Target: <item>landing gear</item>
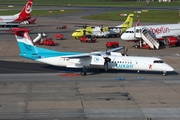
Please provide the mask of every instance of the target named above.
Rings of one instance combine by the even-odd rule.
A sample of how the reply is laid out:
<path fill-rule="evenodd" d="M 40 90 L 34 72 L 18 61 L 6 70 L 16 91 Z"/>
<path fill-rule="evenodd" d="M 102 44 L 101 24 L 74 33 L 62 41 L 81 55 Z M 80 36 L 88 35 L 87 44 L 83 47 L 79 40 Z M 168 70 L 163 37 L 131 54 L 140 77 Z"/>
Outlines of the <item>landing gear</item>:
<path fill-rule="evenodd" d="M 166 71 L 164 71 L 162 75 L 165 76 L 167 75 Z"/>
<path fill-rule="evenodd" d="M 109 63 L 105 62 L 104 67 L 104 71 L 107 71 L 108 69 L 108 64 Z"/>
<path fill-rule="evenodd" d="M 82 76 L 85 76 L 86 74 L 87 68 L 85 67 L 83 67 L 83 71 L 81 73 Z"/>

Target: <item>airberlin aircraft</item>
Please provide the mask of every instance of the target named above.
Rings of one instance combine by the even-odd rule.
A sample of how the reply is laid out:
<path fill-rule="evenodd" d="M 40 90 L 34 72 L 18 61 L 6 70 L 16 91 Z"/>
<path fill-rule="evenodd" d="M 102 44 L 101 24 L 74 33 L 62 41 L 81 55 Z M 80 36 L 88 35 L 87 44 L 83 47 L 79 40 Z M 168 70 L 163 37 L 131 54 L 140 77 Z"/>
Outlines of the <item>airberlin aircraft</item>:
<path fill-rule="evenodd" d="M 180 38 L 179 40 L 180 32 L 180 24 L 163 24 L 159 25 L 155 25 L 139 26 L 135 26 L 128 29 L 121 35 L 121 39 L 125 41 L 132 42 L 137 42 L 143 39 L 140 38 L 142 38 L 143 30 L 147 29 L 151 31 L 151 35 L 155 37 L 158 40 L 164 42 L 165 45 L 180 45 Z"/>
<path fill-rule="evenodd" d="M 4 22 L 2 23 L 13 22 L 21 22 L 27 20 L 31 18 L 30 14 L 32 10 L 33 0 L 28 0 L 28 1 L 24 7 L 21 12 L 14 15 L 4 16 L 0 16 L 0 23 L 1 23 Z"/>

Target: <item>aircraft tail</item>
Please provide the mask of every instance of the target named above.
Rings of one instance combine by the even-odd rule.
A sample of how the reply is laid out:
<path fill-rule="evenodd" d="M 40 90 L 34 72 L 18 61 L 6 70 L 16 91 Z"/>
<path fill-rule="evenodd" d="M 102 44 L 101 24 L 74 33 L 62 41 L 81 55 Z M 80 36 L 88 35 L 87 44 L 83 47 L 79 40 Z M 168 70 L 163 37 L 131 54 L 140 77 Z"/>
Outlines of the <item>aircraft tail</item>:
<path fill-rule="evenodd" d="M 20 50 L 20 54 L 19 55 L 21 56 L 29 59 L 38 61 L 43 60 L 46 58 L 58 56 L 68 55 L 70 55 L 66 53 L 68 52 L 60 52 L 44 48 L 39 47 L 34 45 L 32 40 L 29 34 L 30 30 L 26 28 L 12 28 L 13 33 L 14 31 L 15 37 L 16 39 Z M 72 52 L 69 53 L 72 54 Z"/>
<path fill-rule="evenodd" d="M 29 58 L 32 57 L 33 54 L 37 54 L 38 52 L 36 49 L 36 45 L 35 47 L 29 35 L 30 30 L 29 30 L 25 28 L 12 28 L 13 33 L 14 32 L 16 39 L 17 40 L 20 51 L 20 56 L 27 57 Z"/>
<path fill-rule="evenodd" d="M 126 20 L 122 25 L 122 32 L 123 32 L 128 28 L 132 27 L 134 14 L 129 14 Z"/>
<path fill-rule="evenodd" d="M 136 26 L 140 26 L 140 20 L 139 18 L 136 24 Z"/>
<path fill-rule="evenodd" d="M 27 20 L 31 18 L 31 15 L 30 14 L 32 10 L 33 0 L 28 0 L 28 1 L 24 7 L 21 12 L 13 16 L 18 16 L 18 18 L 13 22 L 21 22 Z"/>

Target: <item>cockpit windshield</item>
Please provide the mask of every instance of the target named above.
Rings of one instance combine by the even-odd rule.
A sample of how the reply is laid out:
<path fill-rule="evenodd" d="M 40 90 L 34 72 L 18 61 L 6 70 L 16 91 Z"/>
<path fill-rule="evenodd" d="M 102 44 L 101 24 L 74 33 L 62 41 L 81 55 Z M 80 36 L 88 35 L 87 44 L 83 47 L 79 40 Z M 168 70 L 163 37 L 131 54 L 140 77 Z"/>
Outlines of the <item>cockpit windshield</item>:
<path fill-rule="evenodd" d="M 134 33 L 134 31 L 125 31 L 125 33 Z"/>
<path fill-rule="evenodd" d="M 154 63 L 165 63 L 161 60 L 155 60 Z"/>

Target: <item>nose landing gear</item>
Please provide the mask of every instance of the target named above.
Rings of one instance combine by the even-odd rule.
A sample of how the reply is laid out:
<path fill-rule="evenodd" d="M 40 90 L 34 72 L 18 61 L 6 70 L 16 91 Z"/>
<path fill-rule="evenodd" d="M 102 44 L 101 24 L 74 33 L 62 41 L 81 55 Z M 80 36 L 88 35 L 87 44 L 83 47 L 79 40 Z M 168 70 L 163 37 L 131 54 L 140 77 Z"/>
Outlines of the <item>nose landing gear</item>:
<path fill-rule="evenodd" d="M 166 71 L 163 71 L 163 74 L 161 75 L 166 76 L 167 75 Z"/>

